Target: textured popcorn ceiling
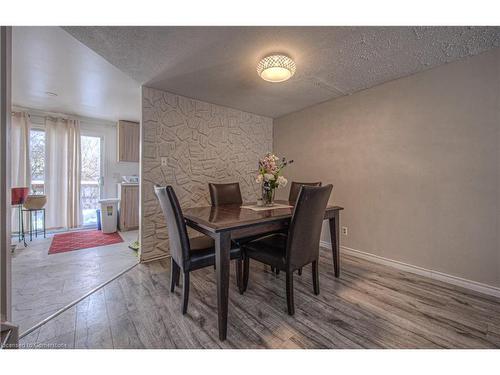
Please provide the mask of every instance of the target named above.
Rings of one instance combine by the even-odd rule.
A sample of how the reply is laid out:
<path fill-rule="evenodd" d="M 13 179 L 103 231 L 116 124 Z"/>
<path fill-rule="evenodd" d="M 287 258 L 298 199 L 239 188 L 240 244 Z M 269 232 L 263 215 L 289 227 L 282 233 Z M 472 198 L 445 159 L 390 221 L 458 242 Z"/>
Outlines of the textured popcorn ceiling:
<path fill-rule="evenodd" d="M 205 101 L 267 116 L 276 117 L 334 98 L 364 89 L 500 46 L 500 27 L 63 27 L 66 31 L 136 80 L 149 86 Z M 264 82 L 256 73 L 256 66 L 260 58 L 272 52 L 283 52 L 291 56 L 297 64 L 297 72 L 291 80 L 281 83 Z"/>

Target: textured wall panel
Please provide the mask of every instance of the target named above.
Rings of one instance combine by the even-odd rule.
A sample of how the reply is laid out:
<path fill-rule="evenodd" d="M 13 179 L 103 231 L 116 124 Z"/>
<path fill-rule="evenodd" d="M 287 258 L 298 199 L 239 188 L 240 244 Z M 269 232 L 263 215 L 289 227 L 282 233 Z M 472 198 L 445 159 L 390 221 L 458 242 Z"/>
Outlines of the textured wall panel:
<path fill-rule="evenodd" d="M 272 119 L 183 97 L 159 90 L 143 87 L 142 94 L 142 147 L 141 170 L 142 185 L 141 198 L 141 218 L 142 222 L 141 241 L 141 260 L 145 261 L 168 255 L 168 239 L 165 221 L 153 190 L 154 185 L 173 185 L 182 206 L 187 207 L 209 205 L 208 182 L 239 182 L 244 200 L 255 200 L 260 188 L 254 181 L 258 160 L 264 153 L 272 150 Z M 161 166 L 161 157 L 167 158 L 167 165 Z"/>

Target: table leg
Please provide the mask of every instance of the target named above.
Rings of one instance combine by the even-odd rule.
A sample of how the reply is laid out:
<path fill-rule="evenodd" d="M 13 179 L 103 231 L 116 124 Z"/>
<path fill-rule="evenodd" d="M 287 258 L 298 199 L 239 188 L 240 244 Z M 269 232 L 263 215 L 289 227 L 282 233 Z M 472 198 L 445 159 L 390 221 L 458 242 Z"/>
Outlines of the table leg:
<path fill-rule="evenodd" d="M 20 211 L 21 209 L 21 230 L 23 241 L 24 247 L 27 247 L 26 238 L 24 230 L 24 215 L 21 206 Z"/>
<path fill-rule="evenodd" d="M 43 209 L 43 228 L 44 238 L 46 238 L 46 224 L 45 220 L 46 216 L 45 213 L 45 209 Z"/>
<path fill-rule="evenodd" d="M 18 216 L 18 242 L 22 241 L 21 240 L 21 233 L 22 215 L 22 206 L 18 206 L 19 211 Z"/>
<path fill-rule="evenodd" d="M 329 219 L 329 223 L 331 239 L 334 271 L 335 276 L 337 279 L 340 275 L 340 240 L 339 236 L 340 230 L 339 232 L 340 221 L 339 212 L 335 210 L 334 217 Z"/>
<path fill-rule="evenodd" d="M 216 261 L 217 296 L 218 316 L 219 340 L 225 340 L 227 335 L 228 300 L 229 286 L 230 249 L 231 241 L 230 232 L 220 232 L 215 239 Z"/>
<path fill-rule="evenodd" d="M 30 211 L 28 212 L 29 216 L 29 225 L 30 237 L 30 241 L 32 241 L 32 231 L 33 227 L 32 222 L 32 211 Z"/>

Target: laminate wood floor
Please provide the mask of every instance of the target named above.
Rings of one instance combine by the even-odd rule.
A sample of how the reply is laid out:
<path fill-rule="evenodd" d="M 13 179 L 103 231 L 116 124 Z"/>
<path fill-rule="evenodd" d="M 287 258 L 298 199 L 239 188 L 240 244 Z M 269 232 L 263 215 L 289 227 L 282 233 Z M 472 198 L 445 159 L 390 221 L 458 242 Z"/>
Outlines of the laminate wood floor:
<path fill-rule="evenodd" d="M 212 268 L 196 271 L 191 274 L 191 293 L 187 315 L 181 315 L 181 287 L 171 294 L 168 285 L 170 271 L 169 260 L 137 265 L 131 270 L 21 340 L 23 347 L 62 348 L 496 348 L 500 347 L 500 300 L 440 282 L 349 256 L 342 256 L 342 271 L 340 279 L 334 279 L 330 251 L 322 248 L 320 264 L 320 296 L 312 294 L 311 266 L 305 268 L 302 276 L 294 275 L 296 312 L 293 317 L 287 316 L 284 273 L 274 276 L 263 264 L 252 262 L 248 291 L 243 295 L 238 294 L 234 277 L 235 265 L 232 261 L 227 341 L 218 341 L 215 274 Z"/>
<path fill-rule="evenodd" d="M 48 235 L 46 239 L 42 238 L 35 239 L 31 242 L 27 241 L 28 246 L 18 245 L 12 256 L 12 321 L 19 326 L 22 333 L 113 277 L 138 262 L 137 253 L 127 247 L 136 238 L 138 231 L 121 232 L 124 242 L 116 244 L 72 251 L 63 253 L 47 254 L 54 235 Z"/>

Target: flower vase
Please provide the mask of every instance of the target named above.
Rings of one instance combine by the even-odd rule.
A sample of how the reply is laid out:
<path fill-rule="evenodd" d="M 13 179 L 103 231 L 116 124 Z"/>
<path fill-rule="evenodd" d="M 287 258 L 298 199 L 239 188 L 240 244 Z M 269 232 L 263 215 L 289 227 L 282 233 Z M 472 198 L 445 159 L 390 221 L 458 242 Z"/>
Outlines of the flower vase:
<path fill-rule="evenodd" d="M 262 196 L 263 204 L 266 206 L 272 206 L 274 203 L 275 189 L 268 185 L 269 184 L 264 183 L 262 186 Z"/>

